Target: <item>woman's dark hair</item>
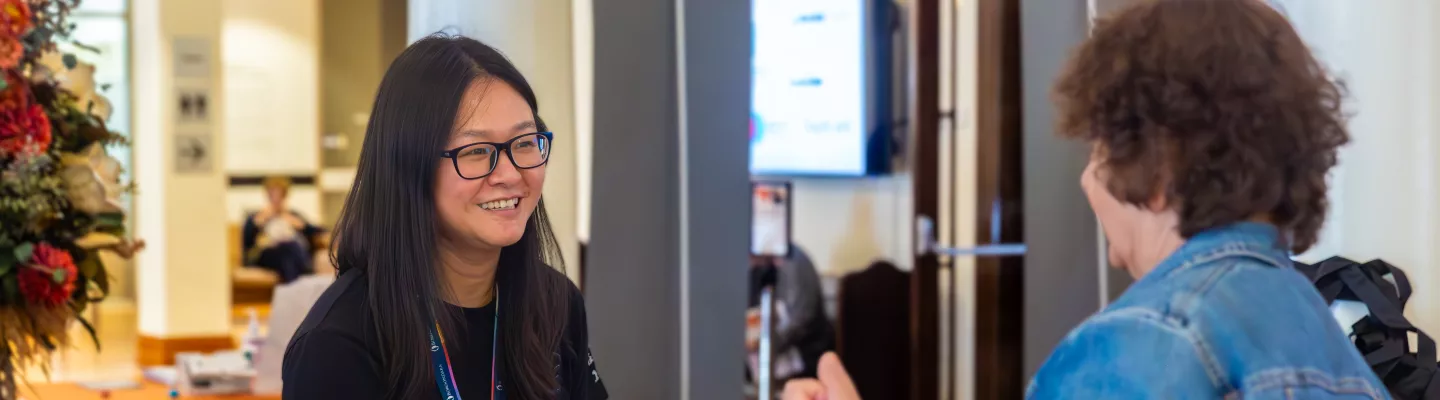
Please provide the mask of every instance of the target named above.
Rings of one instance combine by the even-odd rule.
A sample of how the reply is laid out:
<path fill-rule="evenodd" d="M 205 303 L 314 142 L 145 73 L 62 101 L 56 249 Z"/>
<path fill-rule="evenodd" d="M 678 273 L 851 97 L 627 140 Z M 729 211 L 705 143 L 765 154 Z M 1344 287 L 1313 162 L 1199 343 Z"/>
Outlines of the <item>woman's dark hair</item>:
<path fill-rule="evenodd" d="M 1204 230 L 1263 215 L 1288 233 L 1290 249 L 1300 253 L 1315 243 L 1328 207 L 1326 173 L 1336 162 L 1337 148 L 1348 142 L 1347 114 L 1342 108 L 1344 84 L 1330 77 L 1283 15 L 1259 0 L 1173 0 L 1143 2 L 1096 22 L 1090 37 L 1076 51 L 1053 89 L 1058 108 L 1058 130 L 1064 135 L 1094 142 L 1109 191 L 1122 201 L 1141 205 L 1160 193 L 1179 213 L 1180 234 L 1186 238 Z"/>
<path fill-rule="evenodd" d="M 505 83 L 518 92 L 536 113 L 535 120 L 540 131 L 548 130 L 538 115 L 536 96 L 522 74 L 498 51 L 471 38 L 434 35 L 413 43 L 389 66 L 378 91 L 361 152 L 357 174 L 336 227 L 332 256 L 341 274 L 352 269 L 362 270 L 368 283 L 368 297 L 392 398 L 415 398 L 434 381 L 429 362 L 428 330 L 437 319 L 444 333 L 458 338 L 464 322 L 453 308 L 446 307 L 442 296 L 449 290 L 438 270 L 436 239 L 440 227 L 434 193 L 436 175 L 466 89 L 476 82 Z M 563 275 L 542 269 L 563 265 L 542 199 L 529 219 L 520 242 L 502 249 L 495 277 L 504 309 L 500 314 L 498 367 L 505 371 L 506 392 L 518 399 L 552 399 L 556 390 L 555 361 L 568 313 L 569 285 Z"/>

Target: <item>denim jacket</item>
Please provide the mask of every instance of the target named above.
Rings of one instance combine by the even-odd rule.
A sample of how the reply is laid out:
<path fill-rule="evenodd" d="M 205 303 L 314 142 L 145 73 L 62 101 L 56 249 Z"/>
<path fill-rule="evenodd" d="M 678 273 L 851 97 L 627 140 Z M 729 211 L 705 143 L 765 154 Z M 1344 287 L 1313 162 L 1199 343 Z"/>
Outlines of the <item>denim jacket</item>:
<path fill-rule="evenodd" d="M 1064 338 L 1034 377 L 1026 393 L 1029 399 L 1390 399 L 1388 392 L 1343 332 L 1311 282 L 1293 269 L 1277 229 L 1267 224 L 1241 223 L 1198 233 L 1101 312 L 1087 319 Z"/>

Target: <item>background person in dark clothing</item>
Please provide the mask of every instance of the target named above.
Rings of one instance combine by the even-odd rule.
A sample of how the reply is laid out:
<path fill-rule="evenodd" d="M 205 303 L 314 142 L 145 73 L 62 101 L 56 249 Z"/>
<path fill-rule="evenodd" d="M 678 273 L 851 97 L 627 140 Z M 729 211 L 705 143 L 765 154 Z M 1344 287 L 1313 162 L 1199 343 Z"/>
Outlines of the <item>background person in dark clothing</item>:
<path fill-rule="evenodd" d="M 288 283 L 303 275 L 313 273 L 312 242 L 324 233 L 322 229 L 310 223 L 286 205 L 290 182 L 286 177 L 268 177 L 264 183 L 269 201 L 266 208 L 247 217 L 243 230 L 242 248 L 245 264 L 263 267 L 275 271 L 281 284 Z"/>
<path fill-rule="evenodd" d="M 780 381 L 797 377 L 816 377 L 816 364 L 823 354 L 834 349 L 835 341 L 834 327 L 825 313 L 821 281 L 813 263 L 805 252 L 791 243 L 788 257 L 753 257 L 751 270 L 749 304 L 752 313 L 758 313 L 759 300 L 763 277 L 769 267 L 774 267 L 775 279 L 776 322 L 771 344 L 777 365 L 775 369 L 776 378 Z M 758 338 L 747 338 L 747 350 L 753 354 L 758 350 Z M 794 370 L 783 365 L 799 365 Z"/>

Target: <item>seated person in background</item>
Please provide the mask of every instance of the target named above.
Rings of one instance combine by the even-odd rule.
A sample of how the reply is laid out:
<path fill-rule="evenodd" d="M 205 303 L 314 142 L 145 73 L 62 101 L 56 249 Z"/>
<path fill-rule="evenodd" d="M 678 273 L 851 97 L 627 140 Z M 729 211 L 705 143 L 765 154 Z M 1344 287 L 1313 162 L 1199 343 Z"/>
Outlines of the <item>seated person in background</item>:
<path fill-rule="evenodd" d="M 289 180 L 284 177 L 273 176 L 266 179 L 264 183 L 268 198 L 268 204 L 266 208 L 249 216 L 246 220 L 242 234 L 242 247 L 245 264 L 262 267 L 273 270 L 277 275 L 281 284 L 288 283 L 303 275 L 313 272 L 311 253 L 311 240 L 323 232 L 320 228 L 307 222 L 303 217 L 286 207 L 285 203 L 290 184 Z"/>
<path fill-rule="evenodd" d="M 1106 236 L 1109 263 L 1130 273 L 1136 280 L 1121 297 L 1068 333 L 1034 376 L 1026 397 L 1038 399 L 1231 399 L 1389 399 L 1389 394 L 1336 322 L 1313 284 L 1293 268 L 1289 256 L 1314 246 L 1327 211 L 1327 172 L 1336 165 L 1337 148 L 1348 141 L 1343 87 L 1330 77 L 1286 19 L 1264 2 L 1251 0 L 1144 1 L 1098 22 L 1063 71 L 1054 89 L 1060 133 L 1093 146 L 1089 164 L 1079 182 Z"/>
<path fill-rule="evenodd" d="M 753 320 L 758 321 L 760 292 L 767 270 L 773 267 L 775 283 L 775 321 L 771 344 L 775 362 L 774 375 L 781 382 L 793 377 L 816 377 L 816 365 L 823 353 L 833 350 L 835 345 L 834 328 L 825 313 L 820 278 L 807 254 L 792 243 L 788 257 L 753 256 L 750 277 L 750 313 Z M 757 360 L 759 343 L 758 336 L 747 336 L 747 349 L 752 355 L 752 361 Z"/>

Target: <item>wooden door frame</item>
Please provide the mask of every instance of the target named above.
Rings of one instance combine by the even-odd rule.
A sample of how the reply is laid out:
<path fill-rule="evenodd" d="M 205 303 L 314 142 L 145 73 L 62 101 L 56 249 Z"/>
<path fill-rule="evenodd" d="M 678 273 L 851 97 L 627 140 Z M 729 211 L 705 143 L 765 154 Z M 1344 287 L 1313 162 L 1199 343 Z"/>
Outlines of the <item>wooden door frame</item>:
<path fill-rule="evenodd" d="M 1022 116 L 1020 39 L 1020 0 L 978 0 L 977 34 L 976 165 L 976 223 L 974 227 L 977 244 L 1004 243 L 1020 243 L 1024 242 Z M 1024 257 L 983 257 L 976 259 L 975 278 L 976 323 L 975 347 L 975 399 L 1021 398 L 1026 379 L 1023 368 Z"/>
<path fill-rule="evenodd" d="M 940 0 L 914 0 L 910 14 L 914 52 L 914 62 L 910 63 L 913 75 L 911 121 L 915 161 L 912 178 L 913 225 L 922 218 L 936 219 L 939 214 L 939 126 L 941 115 L 939 100 Z M 939 341 L 939 312 L 938 257 L 929 252 L 914 255 L 911 277 L 911 398 L 918 400 L 938 399 L 940 362 Z"/>

